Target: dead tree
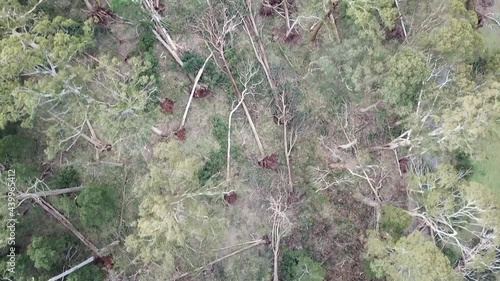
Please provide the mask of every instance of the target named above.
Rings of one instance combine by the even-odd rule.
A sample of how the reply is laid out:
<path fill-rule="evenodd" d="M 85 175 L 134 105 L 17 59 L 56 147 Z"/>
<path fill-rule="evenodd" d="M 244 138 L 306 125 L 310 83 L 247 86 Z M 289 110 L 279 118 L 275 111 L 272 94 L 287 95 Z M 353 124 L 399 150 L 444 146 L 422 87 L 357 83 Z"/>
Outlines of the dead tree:
<path fill-rule="evenodd" d="M 194 95 L 196 91 L 198 83 L 202 75 L 207 64 L 212 57 L 213 54 L 211 53 L 207 58 L 202 66 L 198 72 L 194 82 L 190 96 L 180 125 L 179 129 L 181 129 L 184 127 L 188 112 L 188 111 Z"/>
<path fill-rule="evenodd" d="M 279 251 L 281 240 L 287 233 L 291 227 L 291 223 L 286 213 L 288 208 L 287 203 L 287 196 L 288 192 L 280 190 L 279 183 L 277 188 L 278 194 L 269 198 L 270 206 L 268 210 L 272 212 L 272 234 L 271 243 L 273 250 L 273 281 L 279 281 L 279 276 L 278 272 L 279 266 Z"/>
<path fill-rule="evenodd" d="M 231 154 L 231 134 L 232 116 L 244 102 L 245 97 L 250 94 L 253 94 L 255 87 L 262 83 L 262 81 L 253 83 L 251 84 L 254 77 L 257 73 L 252 63 L 249 62 L 245 65 L 246 69 L 239 72 L 240 82 L 244 88 L 241 94 L 241 98 L 234 107 L 234 101 L 233 106 L 228 118 L 228 125 L 227 148 L 227 155 L 226 180 L 230 180 L 231 176 L 230 166 Z"/>
<path fill-rule="evenodd" d="M 247 35 L 248 36 L 256 57 L 263 69 L 269 84 L 269 85 L 273 91 L 276 87 L 275 83 L 271 76 L 271 72 L 268 61 L 266 52 L 264 47 L 262 43 L 262 39 L 256 23 L 255 16 L 254 12 L 252 8 L 252 0 L 247 0 L 245 3 L 248 14 L 247 16 L 241 16 L 244 30 Z"/>
<path fill-rule="evenodd" d="M 145 10 L 150 14 L 151 18 L 154 23 L 154 27 L 153 32 L 162 45 L 165 47 L 177 63 L 181 66 L 183 66 L 183 63 L 180 57 L 179 52 L 180 51 L 176 43 L 174 42 L 164 26 L 162 22 L 163 18 L 155 7 L 155 0 L 142 0 L 141 3 Z"/>
<path fill-rule="evenodd" d="M 313 42 L 315 41 L 319 32 L 323 26 L 325 22 L 329 22 L 333 29 L 336 41 L 338 42 L 340 41 L 340 37 L 338 31 L 337 26 L 334 15 L 334 11 L 336 10 L 339 3 L 339 1 L 337 0 L 330 0 L 327 5 L 325 11 L 326 9 L 326 12 L 322 19 L 318 20 L 315 24 L 312 25 L 309 31 L 310 31 L 310 35 L 309 39 L 312 43 Z"/>
<path fill-rule="evenodd" d="M 99 160 L 99 154 L 105 151 L 109 151 L 112 149 L 112 145 L 101 141 L 98 139 L 92 126 L 89 120 L 85 119 L 80 126 L 76 127 L 73 126 L 67 122 L 62 118 L 60 116 L 53 113 L 50 113 L 53 117 L 56 120 L 60 123 L 64 125 L 75 132 L 75 134 L 61 141 L 60 140 L 60 145 L 72 139 L 74 139 L 70 146 L 65 150 L 68 151 L 78 140 L 81 137 L 87 141 L 94 146 L 95 150 L 96 160 Z M 89 127 L 88 128 L 92 136 L 89 136 L 83 132 L 85 127 Z"/>
<path fill-rule="evenodd" d="M 180 279 L 188 276 L 194 273 L 198 273 L 204 269 L 208 268 L 213 265 L 230 257 L 231 257 L 248 250 L 260 245 L 266 244 L 269 242 L 265 239 L 261 239 L 253 241 L 239 244 L 238 246 L 249 244 L 249 245 L 233 252 L 229 254 L 223 256 L 201 267 L 199 267 L 195 269 L 191 272 L 183 273 L 171 279 L 171 281 L 179 280 Z M 227 249 L 229 247 L 225 247 L 217 250 Z"/>
<path fill-rule="evenodd" d="M 219 68 L 222 69 L 229 78 L 237 96 L 238 101 L 242 99 L 242 92 L 239 88 L 225 55 L 226 40 L 241 22 L 236 15 L 230 16 L 229 17 L 227 8 L 222 4 L 216 7 L 212 6 L 209 1 L 209 6 L 206 12 L 198 21 L 196 28 L 199 33 L 203 36 L 207 44 L 220 61 L 215 60 Z M 266 156 L 256 128 L 244 100 L 241 104 L 243 108 L 262 157 Z"/>
<path fill-rule="evenodd" d="M 276 117 L 277 124 L 282 125 L 283 127 L 283 139 L 284 151 L 287 167 L 288 185 L 293 192 L 293 183 L 291 167 L 290 158 L 292 150 L 297 140 L 297 133 L 296 128 L 293 127 L 289 130 L 293 118 L 293 114 L 290 107 L 291 101 L 287 97 L 286 93 L 282 92 L 278 98 L 278 102 L 277 107 L 278 113 Z"/>
<path fill-rule="evenodd" d="M 17 199 L 21 201 L 25 199 L 37 197 L 55 196 L 65 194 L 78 192 L 84 189 L 86 187 L 84 186 L 78 186 L 80 187 L 75 187 L 60 189 L 54 190 L 40 191 L 32 193 L 21 193 L 16 196 Z"/>
<path fill-rule="evenodd" d="M 68 275 L 78 270 L 95 261 L 97 257 L 93 256 L 92 256 L 87 259 L 79 264 L 67 270 L 60 274 L 49 279 L 48 281 L 56 281 L 62 279 Z M 114 241 L 114 242 L 104 248 L 99 250 L 100 256 L 107 256 L 109 252 L 109 248 L 111 247 L 119 244 L 119 241 Z"/>

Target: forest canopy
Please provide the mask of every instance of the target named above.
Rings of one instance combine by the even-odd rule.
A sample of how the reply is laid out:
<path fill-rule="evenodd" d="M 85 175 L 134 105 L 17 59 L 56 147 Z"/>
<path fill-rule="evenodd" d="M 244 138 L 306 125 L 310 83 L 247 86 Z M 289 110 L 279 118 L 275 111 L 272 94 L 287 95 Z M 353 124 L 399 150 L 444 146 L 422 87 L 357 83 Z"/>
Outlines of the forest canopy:
<path fill-rule="evenodd" d="M 282 281 L 359 280 L 418 281 L 450 280 L 483 281 L 500 279 L 500 131 L 500 0 L 308 0 L 210 0 L 206 1 L 140 0 L 0 0 L 0 222 L 0 279 L 25 281 L 184 280 L 265 280 Z"/>

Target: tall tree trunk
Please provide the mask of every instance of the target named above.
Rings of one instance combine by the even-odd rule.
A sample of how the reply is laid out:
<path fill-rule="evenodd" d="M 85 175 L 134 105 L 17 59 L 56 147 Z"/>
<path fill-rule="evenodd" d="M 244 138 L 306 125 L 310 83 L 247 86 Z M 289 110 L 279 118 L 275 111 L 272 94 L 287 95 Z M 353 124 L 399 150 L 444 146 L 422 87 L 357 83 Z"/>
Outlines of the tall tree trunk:
<path fill-rule="evenodd" d="M 65 194 L 78 192 L 84 189 L 86 187 L 84 186 L 80 186 L 78 187 L 74 187 L 61 189 L 53 190 L 43 191 L 32 193 L 22 193 L 16 196 L 18 200 L 23 200 L 28 198 L 39 197 L 53 196 Z"/>

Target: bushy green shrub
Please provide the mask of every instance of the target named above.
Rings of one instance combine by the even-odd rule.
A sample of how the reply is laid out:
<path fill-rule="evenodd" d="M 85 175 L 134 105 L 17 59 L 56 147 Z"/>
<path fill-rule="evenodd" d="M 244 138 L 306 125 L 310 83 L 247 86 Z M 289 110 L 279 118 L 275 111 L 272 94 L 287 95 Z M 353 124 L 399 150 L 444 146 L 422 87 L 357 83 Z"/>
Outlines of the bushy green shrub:
<path fill-rule="evenodd" d="M 222 171 L 224 167 L 226 162 L 225 155 L 225 151 L 221 150 L 213 151 L 208 155 L 209 160 L 205 162 L 203 166 L 199 169 L 197 174 L 199 182 L 202 186 L 210 179 Z M 217 179 L 219 178 L 221 177 L 217 177 Z"/>
<path fill-rule="evenodd" d="M 40 269 L 50 270 L 58 264 L 60 264 L 63 259 L 63 254 L 64 250 L 68 247 L 68 240 L 63 237 L 56 237 L 35 236 L 31 240 L 27 253 L 30 258 L 34 263 L 35 268 Z"/>
<path fill-rule="evenodd" d="M 113 186 L 98 184 L 90 184 L 81 192 L 77 199 L 80 210 L 80 221 L 85 227 L 94 228 L 98 228 L 110 223 L 115 219 L 118 212 L 118 194 L 115 187 Z"/>
<path fill-rule="evenodd" d="M 405 229 L 411 224 L 412 218 L 409 214 L 402 209 L 392 205 L 384 205 L 382 208 L 382 216 L 380 221 L 380 225 L 383 231 L 387 232 L 393 239 L 398 240 L 402 236 Z"/>
<path fill-rule="evenodd" d="M 226 75 L 226 74 L 219 70 L 217 68 L 210 60 L 205 67 L 202 77 L 200 79 L 201 83 L 205 84 L 212 89 L 216 87 L 223 87 L 230 88 L 229 80 Z M 196 76 L 199 70 L 203 65 L 206 59 L 200 55 L 192 52 L 186 52 L 182 54 L 181 60 L 184 62 L 183 68 L 184 72 L 191 75 Z"/>
<path fill-rule="evenodd" d="M 210 179 L 215 175 L 223 170 L 226 164 L 227 144 L 227 135 L 229 130 L 228 125 L 221 116 L 217 116 L 212 119 L 212 134 L 219 145 L 221 149 L 212 151 L 209 156 L 209 160 L 199 169 L 198 174 L 198 180 L 202 186 Z M 237 148 L 235 147 L 233 155 L 237 155 Z"/>
<path fill-rule="evenodd" d="M 455 151 L 453 156 L 452 163 L 455 169 L 459 172 L 465 173 L 464 178 L 467 179 L 473 174 L 473 168 L 474 168 L 472 160 L 470 155 L 467 153 L 463 151 Z"/>
<path fill-rule="evenodd" d="M 104 275 L 100 268 L 94 264 L 90 264 L 69 275 L 68 276 L 66 280 L 69 281 L 100 281 L 104 280 Z"/>
<path fill-rule="evenodd" d="M 213 118 L 211 123 L 212 123 L 213 128 L 212 129 L 212 134 L 215 138 L 220 147 L 224 149 L 227 149 L 227 138 L 228 132 L 229 130 L 228 125 L 221 116 L 217 116 Z"/>
<path fill-rule="evenodd" d="M 70 165 L 71 166 L 66 166 L 61 169 L 57 174 L 54 179 L 52 183 L 53 187 L 59 189 L 63 188 L 76 187 L 81 185 L 81 179 L 80 174 L 76 169 L 76 168 Z"/>
<path fill-rule="evenodd" d="M 295 250 L 285 249 L 279 265 L 279 274 L 280 278 L 284 281 L 293 281 L 297 280 L 306 281 L 323 281 L 326 275 L 326 271 L 319 262 L 313 260 L 308 253 L 304 250 Z"/>
<path fill-rule="evenodd" d="M 372 271 L 371 266 L 370 266 L 373 261 L 373 259 L 368 259 L 366 258 L 362 260 L 362 266 L 364 275 L 367 280 L 375 280 L 377 279 L 377 275 L 376 273 Z"/>

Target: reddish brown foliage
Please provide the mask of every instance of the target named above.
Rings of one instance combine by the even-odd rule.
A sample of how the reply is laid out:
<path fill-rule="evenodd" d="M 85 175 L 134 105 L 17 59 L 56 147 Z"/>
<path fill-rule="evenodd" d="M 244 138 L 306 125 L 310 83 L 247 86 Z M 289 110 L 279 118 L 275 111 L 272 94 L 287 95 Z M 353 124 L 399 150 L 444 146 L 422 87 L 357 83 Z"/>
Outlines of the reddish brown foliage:
<path fill-rule="evenodd" d="M 197 87 L 193 96 L 195 98 L 202 98 L 207 97 L 212 95 L 212 93 L 208 88 L 206 85 L 197 85 Z"/>
<path fill-rule="evenodd" d="M 161 109 L 162 112 L 167 113 L 172 113 L 173 111 L 174 105 L 174 101 L 168 98 L 165 98 L 161 103 L 160 105 Z"/>
<path fill-rule="evenodd" d="M 231 191 L 231 192 L 224 194 L 224 201 L 230 205 L 233 205 L 237 200 L 237 194 L 235 192 Z"/>
<path fill-rule="evenodd" d="M 265 157 L 260 161 L 258 161 L 258 165 L 265 169 L 271 169 L 276 167 L 278 162 L 278 155 L 274 154 L 272 154 Z"/>
<path fill-rule="evenodd" d="M 180 140 L 185 140 L 186 138 L 186 130 L 185 128 L 182 128 L 178 129 L 178 130 L 174 132 L 174 135 Z"/>

